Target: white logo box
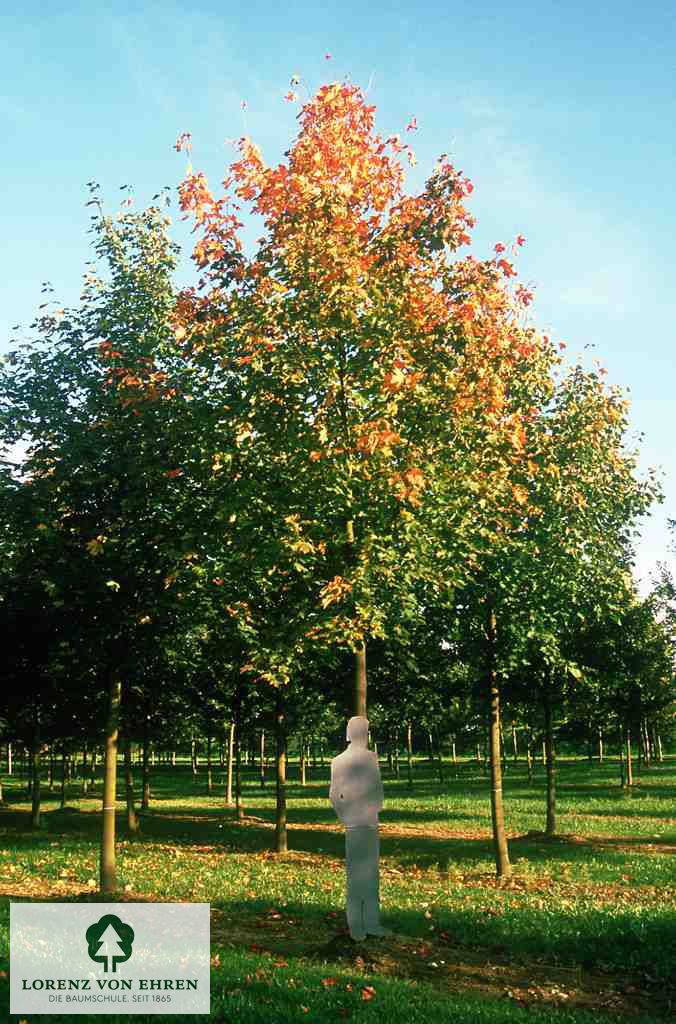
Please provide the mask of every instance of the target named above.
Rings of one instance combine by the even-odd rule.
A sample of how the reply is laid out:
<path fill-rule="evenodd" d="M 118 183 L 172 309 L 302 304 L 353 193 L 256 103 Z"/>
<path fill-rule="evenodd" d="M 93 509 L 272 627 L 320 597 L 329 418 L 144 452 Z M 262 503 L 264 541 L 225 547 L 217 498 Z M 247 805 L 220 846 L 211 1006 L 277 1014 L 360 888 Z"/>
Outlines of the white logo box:
<path fill-rule="evenodd" d="M 10 1014 L 67 1014 L 210 1013 L 210 903 L 37 903 L 11 902 L 10 907 Z"/>

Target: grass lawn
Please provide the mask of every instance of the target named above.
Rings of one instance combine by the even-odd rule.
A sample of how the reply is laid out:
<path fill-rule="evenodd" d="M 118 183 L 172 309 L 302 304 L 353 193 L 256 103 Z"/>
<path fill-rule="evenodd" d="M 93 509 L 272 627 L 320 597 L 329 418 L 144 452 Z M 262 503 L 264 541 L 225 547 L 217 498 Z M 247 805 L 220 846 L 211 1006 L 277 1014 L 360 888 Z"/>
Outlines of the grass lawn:
<path fill-rule="evenodd" d="M 263 790 L 253 772 L 245 773 L 245 821 L 238 824 L 225 804 L 220 770 L 214 772 L 215 793 L 206 796 L 204 774 L 195 782 L 187 765 L 154 770 L 152 805 L 136 837 L 126 836 L 121 802 L 118 817 L 119 900 L 210 902 L 212 910 L 212 1020 L 252 1024 L 284 1022 L 385 1021 L 389 1024 L 547 1022 L 584 1024 L 620 1018 L 640 1024 L 668 1020 L 676 1005 L 676 756 L 643 772 L 632 793 L 619 789 L 617 761 L 590 768 L 584 760 L 559 761 L 559 837 L 544 838 L 544 779 L 541 765 L 529 785 L 524 765 L 508 766 L 505 781 L 506 813 L 514 875 L 507 884 L 497 885 L 490 834 L 489 782 L 475 760 L 447 766 L 443 785 L 426 761 L 415 763 L 413 788 L 384 774 L 386 802 L 381 818 L 381 902 L 383 921 L 396 935 L 355 945 L 344 930 L 344 838 L 328 802 L 329 768 L 310 770 L 308 784 L 301 788 L 293 766 L 288 801 L 290 853 L 280 856 L 270 853 L 274 815 L 273 780 Z M 96 900 L 101 796 L 80 798 L 74 783 L 65 810 L 45 791 L 43 829 L 30 832 L 24 779 L 5 779 L 6 806 L 0 810 L 0 1020 L 8 1019 L 8 929 L 10 900 Z M 138 1015 L 136 1021 L 205 1021 L 205 1016 Z M 80 1020 L 100 1020 L 99 1015 L 79 1015 Z M 49 1020 L 71 1020 L 55 1013 Z"/>

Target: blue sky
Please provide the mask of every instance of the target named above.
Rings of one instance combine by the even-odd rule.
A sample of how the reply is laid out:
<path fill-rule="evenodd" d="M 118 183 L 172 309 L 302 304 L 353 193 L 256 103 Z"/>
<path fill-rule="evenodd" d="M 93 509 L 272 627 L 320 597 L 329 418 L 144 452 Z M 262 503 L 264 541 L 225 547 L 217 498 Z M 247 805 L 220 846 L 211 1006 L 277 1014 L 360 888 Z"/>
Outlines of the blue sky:
<path fill-rule="evenodd" d="M 125 3 L 69 3 L 43 0 L 0 14 L 0 116 L 4 153 L 0 213 L 3 245 L 0 250 L 0 350 L 6 349 L 13 324 L 28 324 L 41 300 L 40 283 L 49 279 L 61 304 L 76 303 L 88 250 L 87 180 L 96 179 L 111 210 L 119 203 L 121 184 L 133 184 L 136 206 L 145 206 L 160 187 L 179 183 L 185 163 L 172 147 L 180 131 L 193 133 L 193 163 L 216 185 L 235 150 L 223 140 L 249 133 L 269 162 L 279 161 L 296 132 L 296 107 L 282 101 L 292 74 L 298 73 L 310 89 L 345 76 L 366 88 L 377 109 L 377 128 L 384 133 L 401 132 L 414 114 L 420 129 L 409 137 L 419 162 L 406 179 L 411 192 L 419 189 L 442 151 L 474 181 L 470 210 L 477 217 L 473 250 L 488 256 L 497 240 L 509 244 L 519 232 L 528 239 L 517 261 L 520 281 L 537 286 L 532 321 L 567 343 L 570 357 L 599 358 L 611 382 L 630 388 L 632 436 L 641 441 L 641 466 L 662 466 L 666 499 L 644 526 L 638 552 L 638 574 L 645 582 L 658 558 L 676 566 L 665 522 L 676 515 L 676 401 L 674 397 L 676 313 L 673 242 L 676 232 L 676 141 L 676 5 L 672 2 L 554 3 L 362 3 L 342 2 L 331 9 L 310 3 Z M 175 238 L 188 241 L 187 227 L 177 221 Z"/>

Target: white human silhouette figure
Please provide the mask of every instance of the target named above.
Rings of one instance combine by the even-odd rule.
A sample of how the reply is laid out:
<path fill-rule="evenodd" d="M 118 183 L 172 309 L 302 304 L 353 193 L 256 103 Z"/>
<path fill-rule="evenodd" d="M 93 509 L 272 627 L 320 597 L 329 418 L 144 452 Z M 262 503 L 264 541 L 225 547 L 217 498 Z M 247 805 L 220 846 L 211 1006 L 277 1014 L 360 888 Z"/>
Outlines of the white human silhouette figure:
<path fill-rule="evenodd" d="M 351 938 L 362 941 L 368 935 L 384 935 L 389 933 L 380 925 L 379 908 L 379 846 L 378 815 L 383 805 L 383 790 L 377 755 L 367 748 L 369 723 L 365 717 L 355 716 L 348 721 L 346 737 L 349 745 L 345 751 L 332 760 L 329 798 L 337 815 L 346 828 L 347 919 Z"/>

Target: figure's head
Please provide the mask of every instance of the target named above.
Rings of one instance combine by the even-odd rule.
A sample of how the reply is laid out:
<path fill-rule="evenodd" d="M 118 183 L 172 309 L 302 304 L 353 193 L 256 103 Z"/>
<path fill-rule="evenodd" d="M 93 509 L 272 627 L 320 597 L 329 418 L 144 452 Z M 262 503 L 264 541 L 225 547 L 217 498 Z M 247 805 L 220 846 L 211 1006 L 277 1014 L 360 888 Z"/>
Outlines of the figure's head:
<path fill-rule="evenodd" d="M 355 746 L 367 747 L 368 742 L 368 736 L 369 724 L 368 719 L 362 716 L 354 716 L 348 720 L 346 736 L 348 742 Z"/>

